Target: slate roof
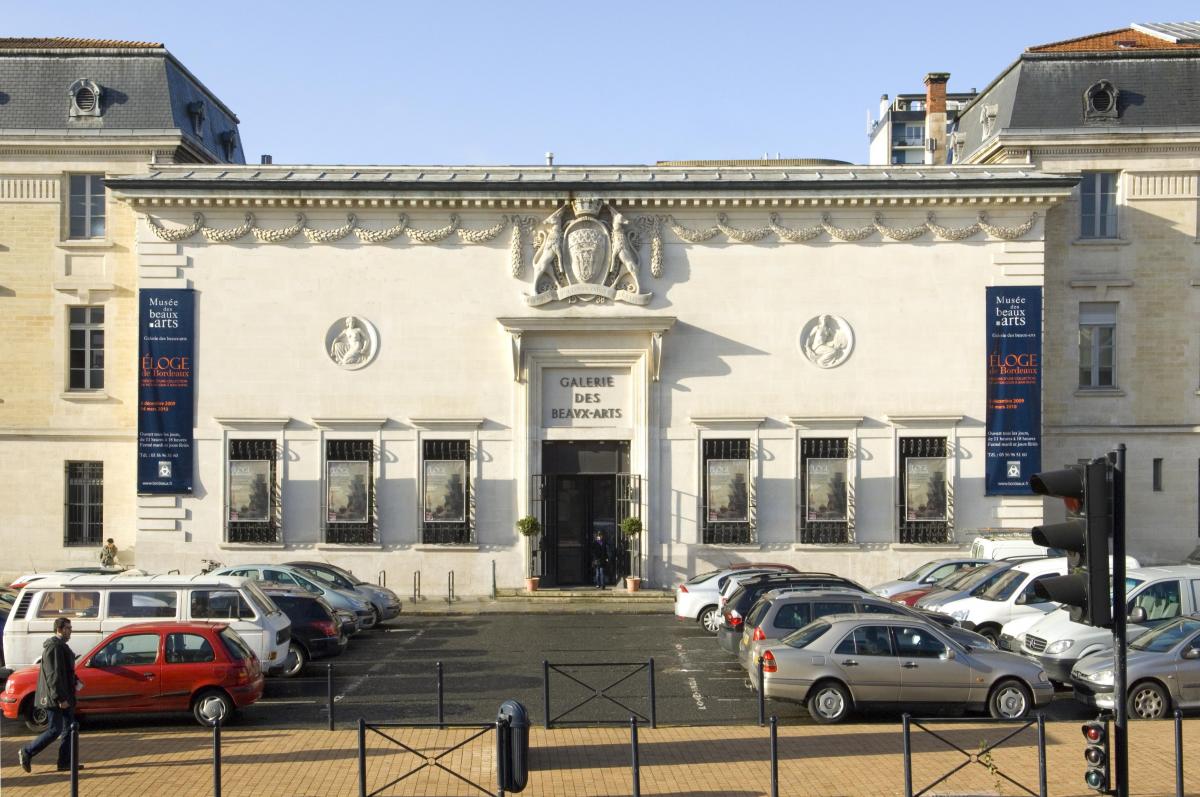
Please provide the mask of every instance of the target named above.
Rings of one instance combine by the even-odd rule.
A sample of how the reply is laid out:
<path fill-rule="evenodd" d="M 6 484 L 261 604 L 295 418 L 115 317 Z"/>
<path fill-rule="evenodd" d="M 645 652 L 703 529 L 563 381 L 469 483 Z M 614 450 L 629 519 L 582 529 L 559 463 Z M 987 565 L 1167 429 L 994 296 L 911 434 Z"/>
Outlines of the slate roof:
<path fill-rule="evenodd" d="M 0 39 L 0 137 L 33 137 L 44 135 L 160 134 L 166 131 L 178 132 L 215 162 L 227 161 L 220 135 L 237 129 L 238 118 L 160 44 L 82 39 Z M 101 88 L 101 117 L 71 117 L 68 90 L 77 79 L 91 79 Z M 190 102 L 204 102 L 204 121 L 197 135 L 188 108 Z M 239 141 L 229 162 L 242 163 L 245 159 Z"/>

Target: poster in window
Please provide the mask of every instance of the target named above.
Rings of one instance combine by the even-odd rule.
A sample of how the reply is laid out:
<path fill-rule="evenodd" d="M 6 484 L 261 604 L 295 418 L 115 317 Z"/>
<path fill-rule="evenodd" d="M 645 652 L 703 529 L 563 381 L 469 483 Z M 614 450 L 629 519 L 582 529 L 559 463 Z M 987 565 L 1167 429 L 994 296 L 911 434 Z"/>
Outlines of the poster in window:
<path fill-rule="evenodd" d="M 748 489 L 749 461 L 744 459 L 708 459 L 707 464 L 707 497 L 708 501 L 707 520 L 711 522 L 748 522 Z"/>
<path fill-rule="evenodd" d="M 424 521 L 429 522 L 464 522 L 466 506 L 466 462 L 462 460 L 425 460 L 424 465 Z"/>
<path fill-rule="evenodd" d="M 269 519 L 270 503 L 270 468 L 271 464 L 269 460 L 240 460 L 229 462 L 229 520 L 237 522 L 264 522 Z"/>
<path fill-rule="evenodd" d="M 908 457 L 906 461 L 906 509 L 905 516 L 907 521 L 943 521 L 947 520 L 946 467 L 946 459 L 942 457 Z"/>
<path fill-rule="evenodd" d="M 368 510 L 370 482 L 370 461 L 327 461 L 327 522 L 332 523 L 364 523 L 368 521 Z"/>
<path fill-rule="evenodd" d="M 847 462 L 845 458 L 808 458 L 806 462 L 806 521 L 847 521 Z"/>

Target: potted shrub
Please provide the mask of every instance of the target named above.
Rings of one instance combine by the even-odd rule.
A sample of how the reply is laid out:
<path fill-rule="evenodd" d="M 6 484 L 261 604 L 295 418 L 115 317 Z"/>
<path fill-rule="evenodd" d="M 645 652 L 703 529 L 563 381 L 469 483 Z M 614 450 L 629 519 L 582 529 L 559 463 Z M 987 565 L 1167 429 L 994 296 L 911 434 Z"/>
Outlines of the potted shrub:
<path fill-rule="evenodd" d="M 518 519 L 515 524 L 517 532 L 527 538 L 533 538 L 541 534 L 542 528 L 539 520 L 535 516 L 527 515 Z M 525 587 L 528 592 L 537 591 L 540 578 L 534 574 L 534 561 L 533 552 L 531 551 L 528 575 L 525 580 Z"/>
<path fill-rule="evenodd" d="M 638 538 L 644 529 L 640 518 L 633 516 L 628 516 L 621 521 L 619 527 L 621 533 L 626 539 L 630 547 L 636 548 L 638 544 Z M 630 575 L 625 578 L 628 592 L 634 592 L 640 590 L 641 580 L 640 575 Z M 635 554 L 635 558 L 640 564 L 640 550 Z"/>

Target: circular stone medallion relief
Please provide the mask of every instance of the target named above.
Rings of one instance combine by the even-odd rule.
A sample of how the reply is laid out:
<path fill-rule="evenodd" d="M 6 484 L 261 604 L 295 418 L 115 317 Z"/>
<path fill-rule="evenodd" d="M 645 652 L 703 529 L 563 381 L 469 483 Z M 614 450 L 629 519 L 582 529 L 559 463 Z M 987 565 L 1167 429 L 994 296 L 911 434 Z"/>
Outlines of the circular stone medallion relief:
<path fill-rule="evenodd" d="M 850 356 L 854 347 L 854 337 L 853 330 L 845 319 L 834 315 L 822 314 L 809 320 L 802 329 L 798 341 L 801 350 L 810 362 L 821 368 L 834 368 L 844 363 Z"/>
<path fill-rule="evenodd" d="M 377 330 L 368 320 L 357 316 L 347 316 L 334 322 L 328 329 L 325 335 L 325 350 L 330 359 L 341 368 L 348 370 L 359 370 L 372 362 L 379 350 L 379 339 Z"/>

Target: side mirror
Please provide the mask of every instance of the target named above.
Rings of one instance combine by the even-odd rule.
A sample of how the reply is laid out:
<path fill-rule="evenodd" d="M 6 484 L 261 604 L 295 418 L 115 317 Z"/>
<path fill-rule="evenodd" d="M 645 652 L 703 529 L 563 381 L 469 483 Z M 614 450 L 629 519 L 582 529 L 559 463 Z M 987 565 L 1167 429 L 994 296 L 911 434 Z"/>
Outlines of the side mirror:
<path fill-rule="evenodd" d="M 1028 603 L 1029 597 L 1029 593 L 1022 593 L 1016 598 L 1015 605 L 1024 605 Z"/>
<path fill-rule="evenodd" d="M 1193 660 L 1200 659 L 1200 648 L 1193 647 L 1183 651 L 1182 658 L 1185 660 Z"/>
<path fill-rule="evenodd" d="M 1142 623 L 1146 621 L 1148 616 L 1145 608 L 1136 605 L 1130 612 L 1128 616 L 1128 621 L 1135 623 Z"/>
<path fill-rule="evenodd" d="M 947 648 L 942 658 L 944 660 L 953 660 L 956 658 L 956 654 L 953 649 Z"/>

